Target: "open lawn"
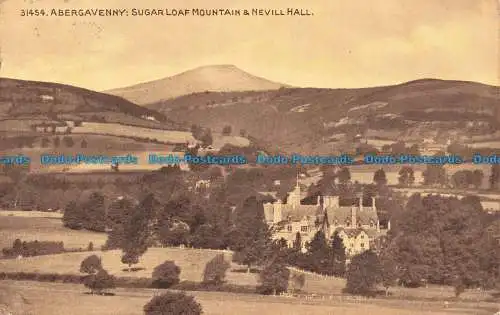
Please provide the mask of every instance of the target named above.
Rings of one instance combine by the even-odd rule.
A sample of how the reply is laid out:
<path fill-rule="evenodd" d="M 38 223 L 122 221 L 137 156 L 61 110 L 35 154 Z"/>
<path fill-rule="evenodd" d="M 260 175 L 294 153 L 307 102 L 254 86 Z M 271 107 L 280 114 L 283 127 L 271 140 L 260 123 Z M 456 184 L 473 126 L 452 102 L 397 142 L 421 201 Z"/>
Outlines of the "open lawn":
<path fill-rule="evenodd" d="M 105 243 L 107 237 L 105 233 L 101 233 L 86 231 L 80 231 L 68 229 L 63 226 L 60 218 L 34 217 L 16 216 L 0 216 L 0 249 L 7 247 L 11 247 L 14 240 L 19 238 L 23 241 L 63 241 L 65 249 L 70 249 L 87 248 L 89 242 L 93 242 L 95 248 L 98 248 Z"/>
<path fill-rule="evenodd" d="M 451 303 L 446 310 L 441 302 L 421 302 L 382 300 L 383 299 L 356 300 L 352 298 L 340 300 L 305 300 L 301 298 L 293 298 L 212 292 L 186 292 L 193 295 L 202 306 L 205 315 L 251 315 L 255 314 L 266 315 L 311 315 L 315 314 L 348 315 L 464 315 L 492 315 L 498 306 L 490 303 Z M 42 315 L 64 315 L 68 314 L 77 315 L 81 314 L 90 315 L 94 314 L 133 315 L 142 314 L 142 307 L 160 290 L 140 289 L 115 289 L 116 296 L 94 296 L 85 294 L 86 290 L 83 285 L 6 281 L 0 281 L 0 303 L 5 303 L 11 305 L 12 310 L 20 313 Z"/>
<path fill-rule="evenodd" d="M 48 273 L 71 274 L 79 274 L 79 268 L 81 261 L 91 254 L 95 254 L 102 257 L 103 266 L 107 271 L 116 276 L 151 277 L 154 268 L 167 260 L 174 260 L 181 268 L 181 272 L 180 276 L 181 280 L 196 281 L 202 281 L 205 265 L 219 253 L 216 251 L 189 249 L 169 248 L 150 248 L 140 259 L 139 264 L 132 266 L 135 268 L 145 268 L 140 270 L 131 272 L 124 269 L 128 267 L 121 263 L 121 251 L 117 250 L 102 252 L 84 252 L 68 253 L 31 257 L 27 257 L 17 260 L 0 260 L 0 270 L 8 272 L 31 272 Z"/>

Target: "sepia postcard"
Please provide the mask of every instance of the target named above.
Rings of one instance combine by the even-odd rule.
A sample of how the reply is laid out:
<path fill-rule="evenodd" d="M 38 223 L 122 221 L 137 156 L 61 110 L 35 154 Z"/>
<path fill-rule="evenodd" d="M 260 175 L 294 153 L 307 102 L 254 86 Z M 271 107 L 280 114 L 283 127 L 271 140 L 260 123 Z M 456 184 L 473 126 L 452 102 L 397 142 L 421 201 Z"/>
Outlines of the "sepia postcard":
<path fill-rule="evenodd" d="M 0 0 L 0 315 L 500 315 L 500 2 L 495 0 L 142 0 Z"/>

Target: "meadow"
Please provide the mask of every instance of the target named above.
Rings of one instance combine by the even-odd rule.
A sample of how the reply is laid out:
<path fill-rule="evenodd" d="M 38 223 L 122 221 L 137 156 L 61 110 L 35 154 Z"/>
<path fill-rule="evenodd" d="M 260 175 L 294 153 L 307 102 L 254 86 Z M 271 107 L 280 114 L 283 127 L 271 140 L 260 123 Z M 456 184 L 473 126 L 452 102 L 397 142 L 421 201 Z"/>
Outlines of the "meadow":
<path fill-rule="evenodd" d="M 156 139 L 161 142 L 184 143 L 194 141 L 191 132 L 179 131 L 169 131 L 124 125 L 116 123 L 103 123 L 85 122 L 80 126 L 72 128 L 72 133 L 79 134 L 77 133 L 105 134 L 119 136 L 135 136 L 143 138 L 147 138 Z"/>
<path fill-rule="evenodd" d="M 26 212 L 25 216 L 19 216 L 22 211 L 11 213 L 2 211 L 4 214 L 9 213 L 18 215 L 9 216 L 9 214 L 0 216 L 0 249 L 7 247 L 11 247 L 15 239 L 20 239 L 23 241 L 63 241 L 65 249 L 84 249 L 88 247 L 89 242 L 93 242 L 95 248 L 98 248 L 105 243 L 107 237 L 106 234 L 81 230 L 81 231 L 64 228 L 60 218 L 35 217 L 41 214 L 36 212 L 32 217 L 28 216 L 30 212 Z M 55 215 L 48 213 L 46 215 Z M 61 216 L 56 214 L 55 216 Z"/>
<path fill-rule="evenodd" d="M 475 315 L 492 315 L 496 309 L 496 305 L 488 303 L 450 303 L 447 309 L 440 302 L 391 301 L 393 300 L 348 298 L 328 300 L 306 300 L 302 298 L 292 298 L 216 292 L 186 292 L 191 295 L 202 305 L 205 315 L 251 315 L 255 314 L 266 315 L 311 315 L 315 314 L 350 315 Z M 164 290 L 140 289 L 114 289 L 115 296 L 94 296 L 86 294 L 86 290 L 82 285 L 70 284 L 28 282 L 16 281 L 0 281 L 0 304 L 4 303 L 10 305 L 13 311 L 31 313 L 39 315 L 63 315 L 70 314 L 77 315 L 82 314 L 89 315 L 96 314 L 131 315 L 142 314 L 142 307 L 155 295 Z"/>

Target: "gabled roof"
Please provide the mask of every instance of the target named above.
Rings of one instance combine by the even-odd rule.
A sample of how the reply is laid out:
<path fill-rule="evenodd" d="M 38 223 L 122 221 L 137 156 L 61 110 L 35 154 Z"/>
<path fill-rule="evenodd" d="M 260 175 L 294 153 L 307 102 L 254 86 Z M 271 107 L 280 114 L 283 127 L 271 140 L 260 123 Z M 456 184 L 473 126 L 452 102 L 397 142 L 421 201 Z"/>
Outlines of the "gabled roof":
<path fill-rule="evenodd" d="M 340 207 L 338 208 L 327 208 L 326 210 L 328 218 L 330 225 L 334 225 L 336 220 L 340 225 L 347 221 L 351 221 L 352 211 L 352 207 Z M 370 208 L 366 208 L 361 211 L 357 208 L 356 210 L 357 222 L 365 225 L 369 225 L 372 220 L 375 224 L 378 220 L 378 216 L 376 211 L 374 211 Z"/>
<path fill-rule="evenodd" d="M 321 208 L 317 205 L 299 205 L 294 208 L 293 206 L 284 204 L 283 206 L 282 204 L 282 215 L 285 219 L 289 217 L 293 220 L 301 220 L 303 217 L 308 216 L 314 216 L 318 214 L 318 210 Z"/>

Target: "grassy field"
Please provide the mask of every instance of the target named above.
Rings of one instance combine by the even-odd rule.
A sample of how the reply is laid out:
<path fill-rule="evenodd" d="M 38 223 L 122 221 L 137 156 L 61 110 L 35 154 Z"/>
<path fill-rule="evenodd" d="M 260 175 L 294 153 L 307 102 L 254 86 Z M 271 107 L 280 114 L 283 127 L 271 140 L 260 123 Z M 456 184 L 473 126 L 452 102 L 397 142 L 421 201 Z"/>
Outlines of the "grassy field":
<path fill-rule="evenodd" d="M 192 132 L 176 131 L 168 131 L 157 129 L 152 129 L 140 127 L 130 126 L 114 123 L 101 123 L 85 122 L 81 126 L 73 128 L 72 133 L 77 133 L 106 134 L 118 136 L 135 136 L 143 138 L 148 138 L 157 139 L 158 141 L 169 142 L 185 143 L 188 141 L 195 141 L 191 133 Z"/>
<path fill-rule="evenodd" d="M 18 238 L 24 241 L 32 241 L 36 240 L 43 241 L 62 241 L 65 248 L 70 249 L 87 248 L 89 242 L 93 242 L 95 248 L 99 248 L 106 240 L 106 234 L 87 231 L 80 231 L 64 228 L 60 218 L 8 216 L 0 216 L 0 249 L 6 247 L 11 247 L 14 240 Z"/>
<path fill-rule="evenodd" d="M 316 315 L 320 314 L 343 315 L 467 315 L 491 315 L 496 311 L 497 305 L 485 303 L 451 303 L 446 310 L 441 302 L 426 302 L 396 301 L 375 299 L 365 300 L 357 300 L 353 298 L 338 300 L 316 300 L 310 301 L 299 298 L 292 298 L 212 292 L 187 292 L 193 295 L 202 306 L 205 315 L 251 315 L 255 314 L 266 315 Z M 0 281 L 0 292 L 3 296 L 0 301 L 11 306 L 11 311 L 25 312 L 29 314 L 44 315 L 78 315 L 82 314 L 89 315 L 95 314 L 132 315 L 142 314 L 142 308 L 159 290 L 139 289 L 115 289 L 116 296 L 94 296 L 85 294 L 86 290 L 82 285 L 27 282 L 5 281 Z"/>
<path fill-rule="evenodd" d="M 63 215 L 62 213 L 58 212 L 53 212 L 33 211 L 11 210 L 0 210 L 0 216 L 16 217 L 27 218 L 40 218 L 57 219 L 57 218 L 61 219 Z"/>
<path fill-rule="evenodd" d="M 72 274 L 79 274 L 79 268 L 81 261 L 91 254 L 99 255 L 102 259 L 103 267 L 112 274 L 118 276 L 151 277 L 152 272 L 155 267 L 167 260 L 174 260 L 181 268 L 180 280 L 198 281 L 202 280 L 205 266 L 211 259 L 217 255 L 218 251 L 189 249 L 167 248 L 150 248 L 140 259 L 140 263 L 132 267 L 143 268 L 142 270 L 131 272 L 124 270 L 127 266 L 121 263 L 121 251 L 117 250 L 102 252 L 89 252 L 67 253 L 52 255 L 29 257 L 24 258 L 20 260 L 0 260 L 0 270 L 11 272 L 32 272 L 49 273 Z"/>

